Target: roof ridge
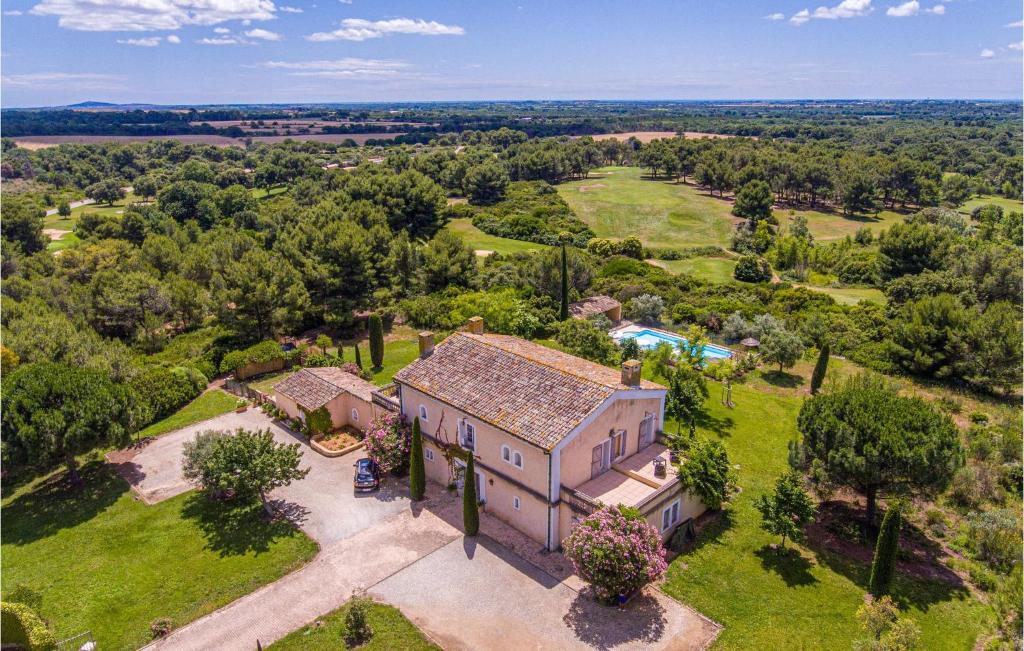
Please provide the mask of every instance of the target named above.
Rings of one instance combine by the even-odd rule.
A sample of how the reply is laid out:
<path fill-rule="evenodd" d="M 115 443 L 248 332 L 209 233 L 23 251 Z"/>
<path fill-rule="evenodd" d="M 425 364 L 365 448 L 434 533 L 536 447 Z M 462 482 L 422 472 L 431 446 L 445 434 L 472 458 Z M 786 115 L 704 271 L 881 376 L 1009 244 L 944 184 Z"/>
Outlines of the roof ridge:
<path fill-rule="evenodd" d="M 491 347 L 527 360 L 568 376 L 582 380 L 594 386 L 604 389 L 612 389 L 613 387 L 607 384 L 594 380 L 589 377 L 572 372 L 541 360 L 516 353 L 486 340 L 486 334 L 484 335 L 477 335 L 482 343 Z M 564 355 L 582 360 L 591 364 L 612 370 L 608 367 L 596 363 L 581 357 L 575 356 L 553 348 L 546 347 L 528 340 L 514 337 L 510 335 L 502 335 L 491 332 L 491 336 L 500 336 L 513 338 L 533 346 L 541 347 L 558 354 Z M 455 334 L 466 335 L 471 333 L 458 332 Z M 474 337 L 470 337 L 470 341 L 479 341 Z"/>

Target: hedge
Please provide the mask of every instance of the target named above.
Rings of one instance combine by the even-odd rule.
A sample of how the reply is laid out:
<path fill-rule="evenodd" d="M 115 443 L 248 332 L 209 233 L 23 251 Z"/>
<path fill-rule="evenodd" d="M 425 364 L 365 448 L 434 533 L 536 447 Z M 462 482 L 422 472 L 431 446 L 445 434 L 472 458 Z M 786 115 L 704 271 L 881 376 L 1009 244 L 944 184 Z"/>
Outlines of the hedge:
<path fill-rule="evenodd" d="M 18 645 L 32 651 L 49 651 L 55 649 L 57 641 L 55 636 L 39 616 L 28 606 L 20 603 L 0 602 L 0 643 Z"/>
<path fill-rule="evenodd" d="M 272 340 L 266 340 L 243 350 L 238 350 L 227 353 L 223 358 L 220 365 L 220 372 L 225 373 L 234 371 L 241 367 L 251 363 L 263 363 L 285 357 L 278 343 Z"/>

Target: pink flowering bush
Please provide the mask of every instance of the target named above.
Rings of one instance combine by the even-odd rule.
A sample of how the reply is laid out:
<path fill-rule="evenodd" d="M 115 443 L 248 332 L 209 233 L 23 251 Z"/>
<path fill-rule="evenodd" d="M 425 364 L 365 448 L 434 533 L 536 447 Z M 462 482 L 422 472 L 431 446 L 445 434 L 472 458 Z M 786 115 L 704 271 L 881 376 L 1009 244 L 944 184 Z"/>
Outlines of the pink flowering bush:
<path fill-rule="evenodd" d="M 563 543 L 564 554 L 572 561 L 577 574 L 594 586 L 598 599 L 611 603 L 619 594 L 628 594 L 661 577 L 667 569 L 664 550 L 657 530 L 646 522 L 638 510 L 625 507 L 603 507 L 580 522 Z"/>
<path fill-rule="evenodd" d="M 369 458 L 377 463 L 382 473 L 403 467 L 408 461 L 410 448 L 410 427 L 403 417 L 396 413 L 387 412 L 375 418 L 366 430 L 364 436 L 365 449 Z"/>

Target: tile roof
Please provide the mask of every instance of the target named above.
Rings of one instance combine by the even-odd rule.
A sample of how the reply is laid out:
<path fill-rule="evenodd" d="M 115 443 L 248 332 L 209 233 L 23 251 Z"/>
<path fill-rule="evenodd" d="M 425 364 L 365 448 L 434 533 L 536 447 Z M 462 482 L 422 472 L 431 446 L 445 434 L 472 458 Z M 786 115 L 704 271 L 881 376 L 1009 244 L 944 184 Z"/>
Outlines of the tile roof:
<path fill-rule="evenodd" d="M 293 400 L 300 406 L 310 410 L 318 409 L 343 393 L 348 393 L 368 402 L 371 400 L 371 392 L 376 389 L 376 386 L 354 375 L 336 367 L 322 367 L 320 368 L 304 368 L 274 386 L 274 391 Z"/>
<path fill-rule="evenodd" d="M 438 345 L 429 357 L 418 359 L 398 372 L 394 378 L 396 382 L 410 386 L 529 442 L 550 450 L 592 412 L 617 391 L 631 388 L 621 384 L 621 372 L 517 337 L 492 334 L 477 335 L 458 331 Z M 662 386 L 644 380 L 640 388 L 665 390 Z"/>
<path fill-rule="evenodd" d="M 570 315 L 576 318 L 586 318 L 590 316 L 603 313 L 615 308 L 620 307 L 620 302 L 610 297 L 602 295 L 592 296 L 571 304 L 569 308 Z"/>

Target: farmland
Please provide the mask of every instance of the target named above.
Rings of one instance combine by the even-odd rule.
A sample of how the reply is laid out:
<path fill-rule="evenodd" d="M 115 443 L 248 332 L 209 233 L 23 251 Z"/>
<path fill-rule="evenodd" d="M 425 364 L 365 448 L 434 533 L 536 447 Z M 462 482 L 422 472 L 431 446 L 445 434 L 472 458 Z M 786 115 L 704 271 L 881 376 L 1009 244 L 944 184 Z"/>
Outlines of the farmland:
<path fill-rule="evenodd" d="M 19 137 L 15 141 L 18 146 L 30 150 L 38 150 L 65 144 L 87 144 L 147 142 L 161 140 L 173 140 L 186 144 L 245 147 L 248 138 L 254 142 L 270 144 L 282 142 L 286 140 L 322 142 L 336 144 L 351 140 L 360 145 L 364 144 L 369 140 L 387 140 L 403 134 L 403 132 L 383 132 L 378 133 L 328 134 L 304 134 L 265 136 L 256 136 L 245 138 L 235 138 L 219 135 L 201 135 L 197 134 L 144 136 L 102 135 L 73 135 L 29 136 Z"/>

